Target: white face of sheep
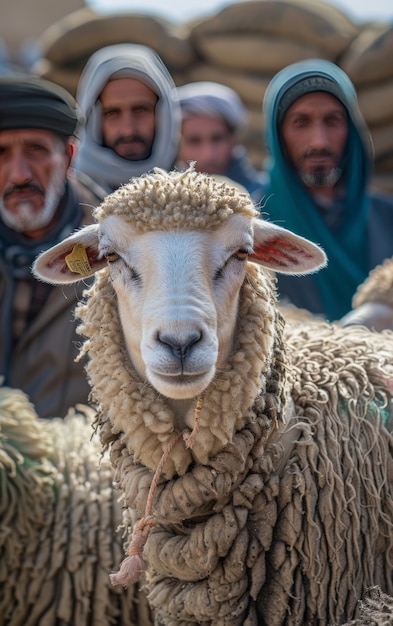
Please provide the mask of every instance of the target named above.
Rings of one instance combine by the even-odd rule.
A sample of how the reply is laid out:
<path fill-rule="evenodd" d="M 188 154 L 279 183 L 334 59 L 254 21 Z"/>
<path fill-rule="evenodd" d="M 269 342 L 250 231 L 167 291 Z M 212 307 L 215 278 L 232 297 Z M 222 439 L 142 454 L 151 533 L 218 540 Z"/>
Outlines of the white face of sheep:
<path fill-rule="evenodd" d="M 327 262 L 322 250 L 308 241 L 270 223 L 255 219 L 251 221 L 244 214 L 233 214 L 214 230 L 196 231 L 155 231 L 142 233 L 119 216 L 108 216 L 98 225 L 86 227 L 38 257 L 33 269 L 37 277 L 55 284 L 74 282 L 83 278 L 79 275 L 71 272 L 65 262 L 65 257 L 79 248 L 86 252 L 87 269 L 85 275 L 90 274 L 108 264 L 113 287 L 117 295 L 119 315 L 129 356 L 141 379 L 146 379 L 163 395 L 173 399 L 195 398 L 205 389 L 230 351 L 236 322 L 239 294 L 246 272 L 246 260 L 254 261 L 276 271 L 298 274 L 313 272 Z"/>

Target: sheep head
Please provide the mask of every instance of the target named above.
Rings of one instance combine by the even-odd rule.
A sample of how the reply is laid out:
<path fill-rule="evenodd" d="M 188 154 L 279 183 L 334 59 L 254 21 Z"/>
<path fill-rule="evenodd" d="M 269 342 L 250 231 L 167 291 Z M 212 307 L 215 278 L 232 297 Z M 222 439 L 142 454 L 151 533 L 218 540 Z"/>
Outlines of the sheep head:
<path fill-rule="evenodd" d="M 150 174 L 136 178 L 107 197 L 94 213 L 97 223 L 82 229 L 38 257 L 32 269 L 37 277 L 53 284 L 70 283 L 81 280 L 99 270 L 106 272 L 116 294 L 120 321 L 129 358 L 142 380 L 147 380 L 164 396 L 177 400 L 194 399 L 208 386 L 230 351 L 237 320 L 239 293 L 248 271 L 249 263 L 256 263 L 269 270 L 291 274 L 302 274 L 315 271 L 326 263 L 325 254 L 318 246 L 280 227 L 260 219 L 249 196 L 230 184 L 196 172 L 191 168 L 183 172 L 166 172 L 156 169 Z"/>

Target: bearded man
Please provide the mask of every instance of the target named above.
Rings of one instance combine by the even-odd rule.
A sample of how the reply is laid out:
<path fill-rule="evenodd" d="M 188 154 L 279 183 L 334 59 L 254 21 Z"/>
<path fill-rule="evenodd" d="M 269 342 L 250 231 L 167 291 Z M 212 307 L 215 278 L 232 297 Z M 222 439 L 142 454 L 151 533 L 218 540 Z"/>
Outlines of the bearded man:
<path fill-rule="evenodd" d="M 293 64 L 280 71 L 271 81 L 265 93 L 263 105 L 266 144 L 271 158 L 268 172 L 270 180 L 265 190 L 265 202 L 263 210 L 271 220 L 321 245 L 328 255 L 328 266 L 316 274 L 300 277 L 279 276 L 278 289 L 280 299 L 325 317 L 328 321 L 337 321 L 351 309 L 353 295 L 372 269 L 393 254 L 393 198 L 372 191 L 369 186 L 373 163 L 373 149 L 370 134 L 359 109 L 356 91 L 348 76 L 336 64 L 320 59 L 312 59 Z"/>
<path fill-rule="evenodd" d="M 91 210 L 98 202 L 98 198 L 69 175 L 69 169 L 75 146 L 74 134 L 78 120 L 75 100 L 66 90 L 46 80 L 30 76 L 17 76 L 0 77 L 0 314 L 2 338 L 0 345 L 0 379 L 3 384 L 23 390 L 31 399 L 41 417 L 63 417 L 69 407 L 81 402 L 86 404 L 89 391 L 85 376 L 83 363 L 73 362 L 78 352 L 73 309 L 82 291 L 75 287 L 56 287 L 40 283 L 31 275 L 31 265 L 37 254 L 59 242 L 77 228 L 92 222 Z"/>
<path fill-rule="evenodd" d="M 180 108 L 173 78 L 159 55 L 148 46 L 126 43 L 103 47 L 92 54 L 82 71 L 78 84 L 76 96 L 81 115 L 80 142 L 73 164 L 76 177 L 89 186 L 91 181 L 103 189 L 103 196 L 113 191 L 133 177 L 142 175 L 156 166 L 167 170 L 173 168 L 177 154 L 180 136 Z"/>

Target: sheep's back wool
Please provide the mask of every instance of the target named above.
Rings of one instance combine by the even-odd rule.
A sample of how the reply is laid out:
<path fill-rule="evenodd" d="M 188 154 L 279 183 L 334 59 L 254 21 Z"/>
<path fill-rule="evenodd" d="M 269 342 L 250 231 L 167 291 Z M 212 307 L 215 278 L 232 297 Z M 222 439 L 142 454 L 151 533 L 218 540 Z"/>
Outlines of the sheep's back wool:
<path fill-rule="evenodd" d="M 107 572 L 117 565 L 122 553 L 122 537 L 118 530 L 122 515 L 121 506 L 112 486 L 113 475 L 109 460 L 103 458 L 99 466 L 100 446 L 97 436 L 92 439 L 92 411 L 85 406 L 71 412 L 65 419 L 44 420 L 38 418 L 32 405 L 21 391 L 0 386 L 0 626 L 107 626 L 112 623 L 127 626 L 150 626 L 153 622 L 145 596 L 134 586 L 127 590 L 111 587 Z"/>
<path fill-rule="evenodd" d="M 374 268 L 370 273 L 367 279 L 358 288 L 353 298 L 353 308 L 359 307 L 363 304 L 369 302 L 377 302 L 385 304 L 393 308 L 393 257 L 387 259 L 381 264 Z"/>
<path fill-rule="evenodd" d="M 345 624 L 344 626 L 390 626 L 393 622 L 393 597 L 383 593 L 378 586 L 373 586 L 366 590 L 365 594 L 359 602 L 360 613 L 360 617 Z"/>

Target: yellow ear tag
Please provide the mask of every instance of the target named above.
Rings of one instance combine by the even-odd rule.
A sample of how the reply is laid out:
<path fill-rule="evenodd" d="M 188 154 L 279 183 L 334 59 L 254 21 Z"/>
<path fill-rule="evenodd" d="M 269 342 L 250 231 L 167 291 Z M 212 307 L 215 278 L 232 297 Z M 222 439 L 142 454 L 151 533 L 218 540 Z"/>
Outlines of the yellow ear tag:
<path fill-rule="evenodd" d="M 92 269 L 89 263 L 86 251 L 85 246 L 81 244 L 76 244 L 73 249 L 71 253 L 65 257 L 65 261 L 68 267 L 71 272 L 80 274 L 82 276 L 88 276 L 93 273 Z"/>

